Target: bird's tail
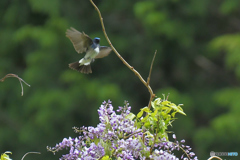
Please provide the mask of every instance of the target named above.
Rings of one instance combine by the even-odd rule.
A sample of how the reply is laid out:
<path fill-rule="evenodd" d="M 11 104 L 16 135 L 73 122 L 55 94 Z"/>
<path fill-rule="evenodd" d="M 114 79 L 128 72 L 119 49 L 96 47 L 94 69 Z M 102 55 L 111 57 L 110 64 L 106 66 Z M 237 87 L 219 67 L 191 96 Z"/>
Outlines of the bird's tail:
<path fill-rule="evenodd" d="M 89 63 L 89 65 L 82 65 L 78 62 L 74 62 L 69 64 L 69 68 L 73 69 L 74 70 L 79 71 L 79 72 L 87 74 L 92 73 L 91 67 Z"/>

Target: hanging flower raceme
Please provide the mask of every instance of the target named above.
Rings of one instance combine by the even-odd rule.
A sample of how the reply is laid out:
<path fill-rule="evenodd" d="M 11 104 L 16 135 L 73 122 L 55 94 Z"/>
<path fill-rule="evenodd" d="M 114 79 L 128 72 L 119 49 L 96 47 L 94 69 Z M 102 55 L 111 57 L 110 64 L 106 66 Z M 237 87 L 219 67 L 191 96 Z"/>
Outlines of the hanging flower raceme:
<path fill-rule="evenodd" d="M 158 101 L 159 104 L 153 104 L 155 109 L 158 108 L 159 112 L 155 112 L 151 113 L 150 110 L 144 109 L 136 116 L 130 112 L 131 108 L 126 101 L 124 107 L 119 107 L 116 114 L 110 101 L 106 102 L 104 101 L 98 111 L 100 123 L 95 127 L 80 127 L 82 128 L 73 127 L 74 131 L 81 134 L 80 136 L 73 138 L 64 138 L 63 141 L 58 144 L 54 147 L 47 147 L 48 150 L 54 153 L 63 149 L 69 149 L 69 153 L 61 157 L 60 160 L 90 160 L 99 159 L 106 160 L 115 159 L 134 160 L 139 159 L 143 160 L 152 159 L 164 159 L 179 160 L 172 152 L 180 149 L 184 151 L 182 158 L 187 157 L 187 159 L 197 159 L 189 146 L 182 145 L 185 141 L 183 140 L 179 142 L 176 139 L 175 134 L 174 136 L 175 142 L 169 142 L 166 132 L 166 125 L 164 117 L 159 113 L 167 111 L 159 108 L 160 101 Z M 152 126 L 145 118 L 152 119 L 154 115 L 156 122 L 152 122 Z M 163 132 L 160 128 L 161 132 L 157 131 L 156 127 L 159 128 L 160 126 L 165 127 Z M 143 119 L 142 115 L 145 111 L 148 114 Z M 171 123 L 168 116 L 167 122 Z M 180 109 L 181 112 L 185 113 Z M 157 122 L 159 123 L 157 127 Z M 175 112 L 178 112 L 176 109 Z M 159 117 L 162 116 L 162 119 Z"/>

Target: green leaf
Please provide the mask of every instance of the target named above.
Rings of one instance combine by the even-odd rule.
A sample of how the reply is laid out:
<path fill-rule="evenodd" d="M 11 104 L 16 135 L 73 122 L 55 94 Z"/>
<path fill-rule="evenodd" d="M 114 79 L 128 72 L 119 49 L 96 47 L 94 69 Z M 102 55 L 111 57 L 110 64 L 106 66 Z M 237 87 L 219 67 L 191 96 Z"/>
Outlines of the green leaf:
<path fill-rule="evenodd" d="M 142 123 L 141 122 L 137 122 L 136 124 L 137 128 L 141 128 L 142 127 Z"/>
<path fill-rule="evenodd" d="M 142 109 L 137 115 L 137 119 L 138 118 L 142 117 L 143 113 Z"/>
<path fill-rule="evenodd" d="M 137 118 L 138 118 L 142 117 L 143 113 L 143 112 L 150 113 L 152 111 L 147 107 L 143 107 L 145 108 L 142 108 L 140 112 L 137 114 Z"/>
<path fill-rule="evenodd" d="M 156 107 L 154 102 L 152 101 L 151 100 L 151 105 L 154 110 L 155 108 Z"/>
<path fill-rule="evenodd" d="M 171 103 L 168 101 L 164 101 L 160 104 L 165 105 L 169 105 Z"/>
<path fill-rule="evenodd" d="M 175 118 L 175 114 L 178 112 L 174 112 L 171 114 L 173 118 L 174 116 Z"/>
<path fill-rule="evenodd" d="M 155 109 L 154 113 L 152 115 L 154 118 L 158 112 L 159 109 L 157 109 L 159 108 Z"/>
<path fill-rule="evenodd" d="M 105 155 L 105 156 L 100 159 L 103 160 L 110 160 L 111 158 L 110 159 L 108 155 Z"/>
<path fill-rule="evenodd" d="M 7 151 L 2 154 L 1 155 L 1 160 L 13 160 L 10 158 L 8 157 L 10 156 L 6 154 L 12 154 L 12 152 L 8 151 Z"/>
<path fill-rule="evenodd" d="M 141 121 L 141 122 L 145 123 L 147 120 L 149 116 L 150 115 L 145 116 Z"/>
<path fill-rule="evenodd" d="M 169 106 L 179 113 L 184 114 L 182 115 L 186 115 L 183 111 L 181 107 L 179 106 L 177 106 L 173 103 Z"/>
<path fill-rule="evenodd" d="M 149 126 L 150 128 L 150 124 L 151 125 L 149 121 L 148 121 L 144 123 L 144 126 L 148 128 Z"/>
<path fill-rule="evenodd" d="M 145 107 L 141 109 L 143 111 L 147 113 L 151 112 L 151 110 L 147 107 Z"/>
<path fill-rule="evenodd" d="M 159 106 L 160 105 L 162 101 L 161 102 L 161 98 L 157 98 L 156 100 L 155 98 L 154 104 L 155 106 Z"/>
<path fill-rule="evenodd" d="M 146 137 L 150 138 L 154 138 L 154 136 L 148 131 L 147 131 L 143 134 L 146 134 Z"/>
<path fill-rule="evenodd" d="M 136 117 L 135 114 L 131 113 L 130 113 L 124 118 L 130 119 L 128 120 L 132 120 Z"/>

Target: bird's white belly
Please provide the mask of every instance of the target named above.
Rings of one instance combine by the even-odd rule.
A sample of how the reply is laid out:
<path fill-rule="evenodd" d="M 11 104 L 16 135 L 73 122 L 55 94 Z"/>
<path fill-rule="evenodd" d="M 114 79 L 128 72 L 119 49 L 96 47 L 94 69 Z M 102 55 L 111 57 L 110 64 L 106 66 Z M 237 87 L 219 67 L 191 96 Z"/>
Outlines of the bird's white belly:
<path fill-rule="evenodd" d="M 96 57 L 99 52 L 99 47 L 97 47 L 97 48 L 93 50 L 94 49 L 89 50 L 84 57 L 85 58 L 83 58 L 78 62 L 82 65 L 89 65 L 94 58 Z"/>

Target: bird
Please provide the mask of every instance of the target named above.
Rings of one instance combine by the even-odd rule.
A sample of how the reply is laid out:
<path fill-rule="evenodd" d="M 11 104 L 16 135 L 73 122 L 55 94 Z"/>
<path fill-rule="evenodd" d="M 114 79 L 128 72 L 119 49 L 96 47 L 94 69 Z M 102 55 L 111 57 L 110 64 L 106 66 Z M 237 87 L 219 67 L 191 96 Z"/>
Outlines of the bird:
<path fill-rule="evenodd" d="M 91 65 L 90 65 L 94 60 L 98 58 L 102 58 L 108 55 L 109 55 L 112 50 L 111 47 L 104 46 L 100 46 L 100 38 L 96 37 L 92 40 L 88 35 L 83 32 L 79 32 L 79 31 L 72 27 L 69 28 L 71 29 L 67 29 L 66 33 L 66 37 L 68 37 L 72 43 L 77 53 L 82 53 L 86 52 L 85 56 L 81 59 L 79 61 L 75 62 L 69 64 L 69 68 L 80 72 L 86 74 L 92 73 Z"/>

